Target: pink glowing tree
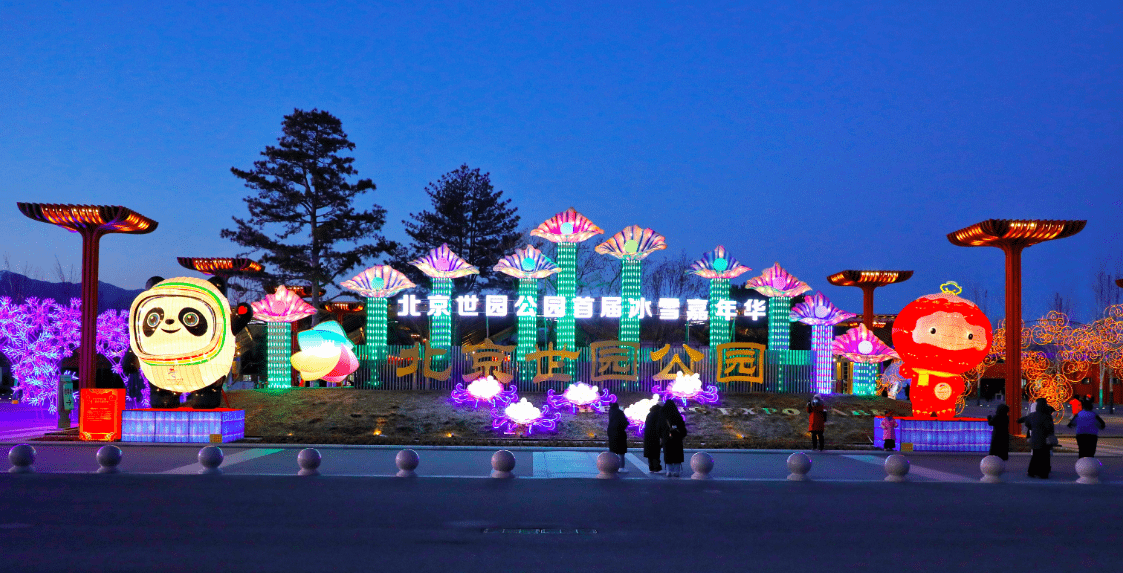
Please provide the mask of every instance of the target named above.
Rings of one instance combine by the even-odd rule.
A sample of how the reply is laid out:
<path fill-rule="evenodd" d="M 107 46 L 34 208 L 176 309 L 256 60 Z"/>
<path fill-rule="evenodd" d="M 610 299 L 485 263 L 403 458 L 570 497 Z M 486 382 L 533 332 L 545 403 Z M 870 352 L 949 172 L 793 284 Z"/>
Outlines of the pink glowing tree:
<path fill-rule="evenodd" d="M 833 354 L 842 356 L 854 364 L 854 382 L 853 395 L 873 395 L 876 385 L 877 364 L 887 360 L 900 358 L 896 351 L 882 342 L 864 324 L 860 325 L 835 338 L 832 344 L 832 350 Z"/>
<path fill-rule="evenodd" d="M 806 297 L 804 301 L 792 307 L 791 318 L 812 326 L 812 348 L 814 369 L 813 374 L 813 385 L 816 393 L 827 394 L 833 392 L 834 382 L 832 348 L 833 326 L 856 315 L 839 309 L 821 292 Z"/>

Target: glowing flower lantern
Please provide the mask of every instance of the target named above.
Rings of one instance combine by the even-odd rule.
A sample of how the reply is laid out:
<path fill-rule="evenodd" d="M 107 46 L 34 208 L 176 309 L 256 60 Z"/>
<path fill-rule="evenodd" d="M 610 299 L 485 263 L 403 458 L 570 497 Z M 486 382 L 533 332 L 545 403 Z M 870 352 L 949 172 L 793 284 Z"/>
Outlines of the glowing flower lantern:
<path fill-rule="evenodd" d="M 834 381 L 834 373 L 831 348 L 833 326 L 857 315 L 840 310 L 821 292 L 805 297 L 804 301 L 792 307 L 791 318 L 812 326 L 812 348 L 814 368 L 813 373 L 813 384 L 815 392 L 819 394 L 828 394 L 833 391 Z"/>
<path fill-rule="evenodd" d="M 652 230 L 633 225 L 624 229 L 597 246 L 594 250 L 599 254 L 612 256 L 622 261 L 622 301 L 624 308 L 621 316 L 619 340 L 626 342 L 639 342 L 640 319 L 648 314 L 647 309 L 648 302 L 641 299 L 642 260 L 653 252 L 667 248 L 664 237 Z"/>
<path fill-rule="evenodd" d="M 303 300 L 295 293 L 281 285 L 272 293 L 260 300 L 251 304 L 256 319 L 266 322 L 267 344 L 267 379 L 269 388 L 282 388 L 291 387 L 290 359 L 291 355 L 291 323 L 316 314 L 316 309 Z"/>
<path fill-rule="evenodd" d="M 719 245 L 713 250 L 704 254 L 703 258 L 693 263 L 687 272 L 710 281 L 709 298 L 709 344 L 712 349 L 732 340 L 731 331 L 732 320 L 724 307 L 729 306 L 730 280 L 752 269 L 743 265 L 736 259 L 727 255 L 724 246 Z M 735 304 L 732 309 L 735 313 Z"/>
<path fill-rule="evenodd" d="M 768 320 L 769 324 L 769 335 L 768 350 L 782 367 L 791 362 L 787 352 L 790 348 L 791 299 L 810 290 L 809 286 L 786 271 L 777 263 L 758 276 L 746 282 L 746 286 L 769 298 Z M 777 382 L 781 391 L 785 390 L 783 367 L 777 369 Z"/>
<path fill-rule="evenodd" d="M 349 280 L 343 282 L 339 285 L 365 298 L 365 343 L 361 351 L 361 356 L 369 365 L 371 384 L 379 385 L 377 365 L 385 362 L 389 356 L 388 339 L 388 323 L 387 300 L 402 291 L 417 286 L 402 273 L 387 265 L 378 265 L 368 268 Z"/>
<path fill-rule="evenodd" d="M 686 375 L 681 371 L 676 373 L 676 378 L 670 381 L 666 390 L 662 392 L 664 400 L 677 400 L 685 409 L 688 399 L 707 404 L 716 404 L 719 400 L 718 389 L 714 384 L 703 389 L 699 374 Z M 653 391 L 659 394 L 659 387 L 654 387 Z"/>
<path fill-rule="evenodd" d="M 516 358 L 522 378 L 527 379 L 533 374 L 529 369 L 521 368 L 526 355 L 535 350 L 537 339 L 537 322 L 538 280 L 560 271 L 557 265 L 533 246 L 528 245 L 501 259 L 493 269 L 518 279 L 518 297 L 515 304 L 517 320 L 517 337 Z"/>
<path fill-rule="evenodd" d="M 842 356 L 854 364 L 854 370 L 853 395 L 872 395 L 876 386 L 877 364 L 895 358 L 899 358 L 896 351 L 884 344 L 862 323 L 835 338 L 832 344 L 833 354 Z"/>
<path fill-rule="evenodd" d="M 530 435 L 536 429 L 540 431 L 552 431 L 556 429 L 556 425 L 560 418 L 559 414 L 551 411 L 550 407 L 547 403 L 540 409 L 528 402 L 526 398 L 522 398 L 517 402 L 507 405 L 501 411 L 498 407 L 492 410 L 492 427 L 507 434 Z"/>
<path fill-rule="evenodd" d="M 659 394 L 655 394 L 650 398 L 642 399 L 625 408 L 624 413 L 629 422 L 629 425 L 637 435 L 642 435 L 645 426 L 646 420 L 652 406 L 660 405 L 660 398 Z"/>
<path fill-rule="evenodd" d="M 431 304 L 434 299 L 444 301 L 443 309 L 430 307 L 430 345 L 434 348 L 447 349 L 451 348 L 451 316 L 450 309 L 453 279 L 479 273 L 478 268 L 470 264 L 451 250 L 447 244 L 442 244 L 424 256 L 410 263 L 416 267 L 431 280 L 432 293 L 430 297 Z"/>
<path fill-rule="evenodd" d="M 556 409 L 569 408 L 572 413 L 595 411 L 599 413 L 604 413 L 611 403 L 616 402 L 616 395 L 610 394 L 607 389 L 599 390 L 598 387 L 579 382 L 568 386 L 562 395 L 556 395 L 552 389 L 547 391 L 547 403 Z"/>
<path fill-rule="evenodd" d="M 923 296 L 910 303 L 899 313 L 892 332 L 893 342 L 903 361 L 901 374 L 915 380 L 910 393 L 915 416 L 954 417 L 956 401 L 965 389 L 962 374 L 977 366 L 986 356 L 992 341 L 992 327 L 985 314 L 973 303 L 957 296 L 961 291 L 957 284 L 951 282 L 941 285 L 941 293 Z"/>
<path fill-rule="evenodd" d="M 481 402 L 485 403 L 493 407 L 505 407 L 518 399 L 517 387 L 512 385 L 507 389 L 496 379 L 492 376 L 472 380 L 465 389 L 462 383 L 458 383 L 451 393 L 451 400 L 458 405 L 464 405 L 471 402 L 473 408 L 478 408 Z"/>
<path fill-rule="evenodd" d="M 334 383 L 341 382 L 358 369 L 358 360 L 353 351 L 354 345 L 347 337 L 340 324 L 334 321 L 328 321 L 297 334 L 297 340 L 301 350 L 291 357 L 292 366 L 300 373 L 304 381 L 323 380 Z"/>

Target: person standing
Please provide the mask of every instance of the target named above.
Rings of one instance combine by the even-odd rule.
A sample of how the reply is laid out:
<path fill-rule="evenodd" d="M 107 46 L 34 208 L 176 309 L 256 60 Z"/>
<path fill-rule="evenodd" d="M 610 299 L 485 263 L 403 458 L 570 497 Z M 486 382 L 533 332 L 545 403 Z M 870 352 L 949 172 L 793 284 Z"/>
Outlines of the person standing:
<path fill-rule="evenodd" d="M 1091 401 L 1086 399 L 1083 403 L 1081 410 L 1067 423 L 1068 427 L 1076 429 L 1076 439 L 1078 447 L 1078 458 L 1095 457 L 1098 440 L 1098 432 L 1106 427 L 1104 420 L 1094 411 Z"/>
<path fill-rule="evenodd" d="M 989 455 L 994 455 L 1006 461 L 1009 459 L 1009 406 L 1003 403 L 998 405 L 994 414 L 987 417 L 988 423 L 992 428 L 992 433 L 989 451 Z"/>
<path fill-rule="evenodd" d="M 1029 414 L 1018 419 L 1017 423 L 1026 425 L 1030 433 L 1029 439 L 1032 453 L 1027 472 L 1028 477 L 1047 479 L 1051 470 L 1051 448 L 1055 443 L 1054 424 L 1052 418 L 1053 408 L 1049 406 L 1045 398 L 1038 398 L 1032 406 L 1033 411 Z"/>
<path fill-rule="evenodd" d="M 617 402 L 612 402 L 609 409 L 607 434 L 608 436 L 608 447 L 609 451 L 617 455 L 620 459 L 620 473 L 627 472 L 625 456 L 627 452 L 627 432 L 628 420 Z"/>
<path fill-rule="evenodd" d="M 819 395 L 815 394 L 807 405 L 806 409 L 809 415 L 809 424 L 808 429 L 811 435 L 812 443 L 812 450 L 816 450 L 823 451 L 825 447 L 824 436 L 824 432 L 826 417 L 826 413 L 824 403 Z"/>
<path fill-rule="evenodd" d="M 895 420 L 892 412 L 886 412 L 885 416 L 881 422 L 881 426 L 883 433 L 884 449 L 887 451 L 895 450 L 895 430 L 898 426 L 898 422 Z"/>
<path fill-rule="evenodd" d="M 664 424 L 661 405 L 657 403 L 652 405 L 646 418 L 643 433 L 644 448 L 643 452 L 649 463 L 649 469 L 651 473 L 661 473 L 663 469 L 660 462 L 661 454 L 661 432 Z"/>
<path fill-rule="evenodd" d="M 667 466 L 667 477 L 679 477 L 681 473 L 681 467 L 684 460 L 684 451 L 683 442 L 687 432 L 684 419 L 680 412 L 674 400 L 667 400 L 663 408 L 662 416 L 664 421 L 664 429 L 663 433 L 664 443 L 664 460 Z"/>

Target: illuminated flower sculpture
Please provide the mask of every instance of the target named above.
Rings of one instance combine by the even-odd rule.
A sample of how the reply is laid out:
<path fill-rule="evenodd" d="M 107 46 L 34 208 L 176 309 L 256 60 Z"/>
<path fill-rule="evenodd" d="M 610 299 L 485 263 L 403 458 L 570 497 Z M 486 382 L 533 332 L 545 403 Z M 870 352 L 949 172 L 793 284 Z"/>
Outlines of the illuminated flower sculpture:
<path fill-rule="evenodd" d="M 493 269 L 518 279 L 518 297 L 515 304 L 517 320 L 517 338 L 516 357 L 517 363 L 521 366 L 527 354 L 535 350 L 537 340 L 538 290 L 538 280 L 559 272 L 558 266 L 533 246 L 528 245 L 501 259 Z M 532 374 L 529 369 L 520 368 L 521 379 L 529 379 Z"/>
<path fill-rule="evenodd" d="M 687 272 L 710 281 L 709 296 L 709 344 L 712 349 L 732 340 L 730 310 L 735 313 L 735 303 L 729 310 L 730 280 L 752 269 L 741 264 L 734 258 L 727 255 L 724 246 L 719 245 L 713 250 L 704 254 L 702 259 L 695 261 L 689 268 Z"/>
<path fill-rule="evenodd" d="M 402 291 L 417 286 L 402 273 L 387 265 L 379 265 L 370 267 L 349 280 L 343 282 L 339 285 L 365 298 L 365 344 L 361 351 L 362 358 L 368 362 L 370 373 L 369 380 L 376 386 L 379 382 L 377 365 L 386 361 L 388 357 L 388 329 L 387 300 Z"/>
<path fill-rule="evenodd" d="M 550 407 L 547 403 L 540 409 L 529 403 L 525 397 L 516 402 L 501 408 L 492 409 L 492 427 L 506 434 L 529 435 L 536 429 L 540 431 L 554 431 L 560 418 L 559 414 L 551 411 Z"/>
<path fill-rule="evenodd" d="M 465 388 L 462 383 L 458 383 L 451 393 L 451 400 L 458 405 L 464 405 L 471 402 L 474 409 L 479 407 L 481 402 L 485 403 L 493 408 L 500 407 L 505 407 L 518 399 L 517 386 L 511 385 L 506 391 L 502 384 L 492 376 L 475 379 Z"/>
<path fill-rule="evenodd" d="M 624 307 L 621 317 L 619 340 L 626 342 L 639 342 L 640 318 L 651 315 L 647 307 L 650 303 L 641 299 L 642 260 L 653 252 L 667 248 L 664 237 L 652 230 L 633 225 L 624 229 L 596 247 L 595 253 L 612 256 L 622 261 L 622 303 Z"/>
<path fill-rule="evenodd" d="M 813 384 L 815 392 L 819 394 L 828 394 L 833 391 L 834 381 L 834 372 L 831 347 L 833 326 L 856 315 L 839 309 L 825 296 L 820 292 L 806 297 L 804 301 L 791 308 L 791 318 L 812 326 L 812 348 L 814 368 L 813 375 Z"/>
<path fill-rule="evenodd" d="M 629 426 L 632 427 L 636 435 L 642 435 L 645 425 L 647 416 L 650 412 L 650 407 L 660 404 L 660 398 L 659 394 L 655 394 L 650 398 L 642 399 L 625 408 L 624 413 L 629 422 Z"/>
<path fill-rule="evenodd" d="M 853 395 L 872 395 L 876 384 L 877 364 L 893 358 L 899 358 L 896 352 L 882 342 L 868 329 L 862 323 L 835 338 L 832 344 L 833 354 L 842 356 L 854 364 L 854 372 Z"/>
<path fill-rule="evenodd" d="M 560 410 L 567 407 L 573 413 L 594 411 L 604 414 L 611 403 L 616 402 L 617 398 L 606 389 L 598 391 L 598 387 L 579 382 L 568 386 L 562 395 L 556 395 L 552 389 L 547 391 L 547 402 L 555 409 Z"/>
<path fill-rule="evenodd" d="M 451 316 L 450 309 L 453 279 L 479 273 L 478 268 L 470 264 L 451 250 L 446 243 L 432 250 L 427 255 L 409 263 L 416 267 L 431 280 L 430 313 L 430 344 L 432 348 L 447 349 L 451 348 Z M 444 301 L 443 306 L 434 308 L 432 304 L 434 300 Z"/>
<path fill-rule="evenodd" d="M 347 337 L 340 324 L 334 321 L 328 321 L 297 334 L 297 340 L 301 350 L 291 357 L 291 364 L 301 375 L 304 381 L 322 380 L 335 383 L 341 382 L 358 369 L 358 360 L 353 351 L 354 345 Z"/>
<path fill-rule="evenodd" d="M 768 350 L 778 355 L 780 366 L 788 364 L 787 352 L 790 348 L 791 299 L 810 290 L 808 285 L 787 272 L 777 263 L 758 276 L 746 282 L 746 286 L 755 290 L 769 298 L 768 318 L 769 326 L 769 335 Z M 777 369 L 778 386 L 782 392 L 785 388 L 783 367 Z"/>
<path fill-rule="evenodd" d="M 666 390 L 661 392 L 658 386 L 654 387 L 653 391 L 663 395 L 664 400 L 677 400 L 685 409 L 688 400 L 693 400 L 701 403 L 714 404 L 719 401 L 718 389 L 714 384 L 703 389 L 699 374 L 684 375 L 681 371 L 676 373 L 676 379 L 669 382 Z"/>
<path fill-rule="evenodd" d="M 316 314 L 315 308 L 303 300 L 295 293 L 282 285 L 277 287 L 275 292 L 252 304 L 254 317 L 267 323 L 267 379 L 269 388 L 282 388 L 291 387 L 290 359 L 291 355 L 291 323 Z"/>
<path fill-rule="evenodd" d="M 531 235 L 539 237 L 556 244 L 556 261 L 560 271 L 557 278 L 556 294 L 565 298 L 565 308 L 564 315 L 557 318 L 555 347 L 559 349 L 576 350 L 575 323 L 573 300 L 576 294 L 576 273 L 577 245 L 597 235 L 602 234 L 603 230 L 572 208 L 557 214 L 531 231 Z M 573 362 L 567 360 L 565 366 L 567 373 L 573 374 Z"/>
<path fill-rule="evenodd" d="M 992 342 L 992 329 L 989 320 L 975 304 L 957 296 L 962 290 L 954 283 L 944 283 L 941 293 L 921 297 L 910 303 L 899 313 L 892 332 L 893 341 L 903 361 L 901 374 L 915 381 L 910 392 L 914 415 L 954 418 L 956 401 L 965 389 L 962 374 L 973 368 L 985 358 Z"/>

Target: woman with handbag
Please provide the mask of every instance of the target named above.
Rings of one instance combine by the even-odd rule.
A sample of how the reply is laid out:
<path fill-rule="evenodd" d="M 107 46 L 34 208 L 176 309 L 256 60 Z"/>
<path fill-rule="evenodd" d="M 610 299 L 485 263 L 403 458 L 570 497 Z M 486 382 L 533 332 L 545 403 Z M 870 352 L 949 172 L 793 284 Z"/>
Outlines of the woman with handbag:
<path fill-rule="evenodd" d="M 1033 412 L 1018 419 L 1017 423 L 1026 425 L 1030 433 L 1029 440 L 1031 447 L 1032 453 L 1027 473 L 1028 477 L 1047 479 L 1051 470 L 1050 458 L 1051 454 L 1051 448 L 1058 444 L 1054 429 L 1052 414 L 1054 410 L 1047 402 L 1045 398 L 1039 398 L 1035 401 Z"/>

